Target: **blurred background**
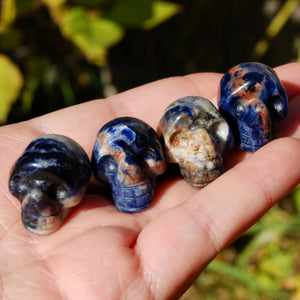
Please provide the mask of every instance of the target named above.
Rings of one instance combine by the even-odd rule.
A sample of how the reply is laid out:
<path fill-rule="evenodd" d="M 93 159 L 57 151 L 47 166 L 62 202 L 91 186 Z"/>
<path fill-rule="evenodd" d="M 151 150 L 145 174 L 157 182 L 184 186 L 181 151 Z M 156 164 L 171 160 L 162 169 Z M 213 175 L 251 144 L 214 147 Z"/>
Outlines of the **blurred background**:
<path fill-rule="evenodd" d="M 166 1 L 150 0 L 0 0 L 0 125 L 18 122 L 78 103 L 111 95 L 161 78 L 203 71 L 224 72 L 234 65 L 244 61 L 260 61 L 272 67 L 294 61 L 300 61 L 300 0 L 253 0 L 249 1 L 227 0 L 170 0 Z M 207 268 L 182 298 L 186 300 L 203 299 L 300 299 L 300 187 L 273 208 L 245 234 L 223 251 Z"/>

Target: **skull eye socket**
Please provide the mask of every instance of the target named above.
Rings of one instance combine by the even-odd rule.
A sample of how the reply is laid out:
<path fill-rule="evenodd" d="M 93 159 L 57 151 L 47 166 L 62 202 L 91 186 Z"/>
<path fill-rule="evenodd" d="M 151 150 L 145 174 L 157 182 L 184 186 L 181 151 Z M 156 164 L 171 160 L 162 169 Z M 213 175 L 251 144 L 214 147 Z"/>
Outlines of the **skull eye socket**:
<path fill-rule="evenodd" d="M 247 108 L 239 99 L 235 101 L 232 106 L 233 111 L 235 112 L 237 116 L 244 114 L 247 112 Z"/>
<path fill-rule="evenodd" d="M 268 103 L 268 108 L 275 119 L 276 120 L 281 120 L 287 115 L 286 106 L 279 95 L 275 95 L 275 96 L 269 98 Z"/>
<path fill-rule="evenodd" d="M 61 200 L 65 199 L 67 196 L 67 188 L 64 184 L 60 184 L 57 186 L 56 193 L 56 199 Z"/>
<path fill-rule="evenodd" d="M 28 183 L 21 176 L 17 175 L 13 175 L 10 180 L 9 182 L 9 186 L 11 193 L 20 199 L 21 198 L 26 195 L 26 194 L 28 190 Z"/>
<path fill-rule="evenodd" d="M 153 154 L 153 153 L 152 149 L 142 149 L 136 154 L 135 158 L 136 156 L 136 158 L 139 162 L 143 162 L 147 161 L 147 160 L 152 158 Z"/>
<path fill-rule="evenodd" d="M 212 125 L 209 129 L 209 133 L 212 138 L 213 138 L 214 142 L 221 153 L 232 148 L 234 143 L 233 137 L 229 127 L 227 123 L 223 120 L 222 121 L 218 121 L 212 124 Z"/>
<path fill-rule="evenodd" d="M 172 147 L 176 147 L 176 148 L 180 147 L 185 148 L 188 146 L 188 137 L 181 131 L 177 131 L 170 136 L 169 141 L 169 142 Z"/>

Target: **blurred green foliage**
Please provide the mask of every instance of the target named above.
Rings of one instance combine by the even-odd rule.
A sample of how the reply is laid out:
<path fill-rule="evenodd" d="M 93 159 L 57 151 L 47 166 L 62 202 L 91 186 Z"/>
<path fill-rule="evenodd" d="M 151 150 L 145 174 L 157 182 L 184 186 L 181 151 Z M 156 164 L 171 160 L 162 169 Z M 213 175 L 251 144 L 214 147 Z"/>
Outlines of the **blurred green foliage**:
<path fill-rule="evenodd" d="M 17 98 L 23 84 L 23 78 L 21 73 L 16 65 L 6 56 L 0 54 L 0 100 L 1 98 L 0 105 L 0 123 L 6 122 L 6 117 L 9 112 L 10 107 L 13 101 Z"/>
<path fill-rule="evenodd" d="M 1 0 L 0 5 L 0 53 L 10 60 L 14 69 L 18 68 L 22 77 L 23 87 L 16 86 L 13 98 L 1 100 L 0 124 L 17 122 L 34 117 L 74 104 L 106 96 L 117 91 L 122 91 L 160 78 L 201 71 L 223 72 L 233 65 L 242 61 L 257 60 L 272 66 L 299 59 L 299 0 L 261 0 L 245 1 L 242 6 L 238 0 L 169 0 L 165 1 L 153 0 Z M 11 72 L 6 68 L 0 68 L 1 77 L 9 78 Z"/>
<path fill-rule="evenodd" d="M 151 29 L 179 12 L 179 8 L 177 4 L 165 1 L 145 0 L 69 0 L 3 0 L 1 4 L 0 33 L 0 51 L 3 52 L 0 68 L 0 79 L 3 79 L 0 88 L 0 124 L 5 124 L 14 100 L 19 102 L 11 111 L 11 122 L 24 119 L 66 106 L 77 103 L 76 95 L 86 94 L 86 98 L 80 101 L 102 96 L 103 90 L 98 72 L 106 65 L 108 51 L 110 47 L 120 42 L 128 28 L 137 28 L 141 30 Z M 91 89 L 91 93 L 85 93 L 86 89 Z"/>
<path fill-rule="evenodd" d="M 297 0 L 287 0 L 278 12 L 271 21 L 269 25 L 266 29 L 264 38 L 258 41 L 255 47 L 253 52 L 253 56 L 256 60 L 261 58 L 267 52 L 268 48 L 270 45 L 270 40 L 277 36 L 278 36 L 279 32 L 288 21 L 292 15 L 297 9 L 299 5 L 300 2 Z M 297 58 L 300 59 L 300 57 Z"/>

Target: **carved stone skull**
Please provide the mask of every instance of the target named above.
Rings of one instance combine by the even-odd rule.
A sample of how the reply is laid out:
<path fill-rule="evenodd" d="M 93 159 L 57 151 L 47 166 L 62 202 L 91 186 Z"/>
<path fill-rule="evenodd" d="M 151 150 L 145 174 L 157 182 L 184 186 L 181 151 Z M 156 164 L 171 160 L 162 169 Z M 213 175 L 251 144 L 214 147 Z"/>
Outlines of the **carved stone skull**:
<path fill-rule="evenodd" d="M 138 212 L 148 208 L 151 204 L 154 196 L 155 184 L 155 178 L 164 172 L 166 167 L 162 149 L 157 134 L 149 125 L 138 119 L 127 117 L 123 117 L 114 120 L 103 126 L 99 132 L 93 151 L 92 162 L 92 166 L 95 177 L 99 180 L 108 184 L 112 190 L 112 194 L 115 205 L 120 211 L 127 212 Z"/>
<path fill-rule="evenodd" d="M 165 148 L 166 160 L 172 163 L 178 163 L 180 171 L 184 179 L 190 184 L 195 187 L 203 187 L 219 176 L 223 171 L 223 156 L 224 151 L 230 149 L 233 145 L 233 138 L 230 129 L 228 125 L 211 102 L 201 97 L 184 97 L 172 103 L 165 111 L 159 123 L 158 129 L 158 133 L 163 139 Z"/>
<path fill-rule="evenodd" d="M 286 117 L 288 108 L 286 92 L 275 72 L 269 67 L 260 63 L 251 62 L 240 64 L 230 69 L 223 77 L 220 84 L 218 105 L 220 112 L 227 121 L 234 135 L 235 141 L 237 145 L 240 149 L 254 152 L 274 138 L 274 130 L 275 122 L 280 120 Z"/>
<path fill-rule="evenodd" d="M 32 141 L 28 146 L 12 168 L 9 184 L 10 192 L 22 203 L 22 222 L 26 229 L 33 233 L 43 235 L 52 233 L 59 228 L 69 213 L 71 208 L 79 204 L 82 199 L 91 175 L 91 168 L 88 156 L 79 144 L 67 137 L 53 134 L 49 134 L 40 137 Z"/>

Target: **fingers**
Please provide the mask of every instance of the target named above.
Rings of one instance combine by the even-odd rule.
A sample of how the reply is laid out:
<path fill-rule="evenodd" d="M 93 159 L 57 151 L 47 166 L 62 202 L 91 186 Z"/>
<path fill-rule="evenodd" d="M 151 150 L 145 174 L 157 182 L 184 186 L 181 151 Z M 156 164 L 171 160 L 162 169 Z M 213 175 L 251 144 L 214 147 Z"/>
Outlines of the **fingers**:
<path fill-rule="evenodd" d="M 287 92 L 288 97 L 289 101 L 288 108 L 288 116 L 283 120 L 279 122 L 276 129 L 277 133 L 277 137 L 289 136 L 293 137 L 300 138 L 300 121 L 299 117 L 300 109 L 300 84 L 299 80 L 300 70 L 300 63 L 290 63 L 292 64 L 288 64 L 275 68 L 275 69 L 279 76 Z"/>
<path fill-rule="evenodd" d="M 283 65 L 276 68 L 275 69 L 275 70 L 284 86 L 287 92 L 288 98 L 289 99 L 291 100 L 296 96 L 300 94 L 300 84 L 299 80 L 300 68 L 300 63 L 296 62 L 297 63 L 292 63 Z"/>
<path fill-rule="evenodd" d="M 172 287 L 185 287 L 192 282 L 195 278 L 218 252 L 231 242 L 250 226 L 273 205 L 300 182 L 300 140 L 285 138 L 273 141 L 255 153 L 245 161 L 237 165 L 205 188 L 192 196 L 189 200 L 159 216 L 143 230 L 138 239 L 136 249 L 140 256 L 144 272 L 155 298 L 171 298 L 175 296 Z M 163 294 L 159 294 L 162 290 Z"/>
<path fill-rule="evenodd" d="M 22 134 L 20 134 L 16 127 L 15 135 L 17 139 L 24 140 L 21 136 L 26 136 L 29 141 L 39 135 L 47 133 L 54 133 L 66 135 L 76 140 L 90 153 L 98 130 L 106 123 L 114 118 L 122 116 L 131 116 L 139 118 L 143 120 L 151 126 L 156 129 L 157 124 L 166 106 L 177 99 L 185 96 L 196 95 L 204 97 L 210 100 L 216 104 L 216 98 L 220 79 L 222 75 L 214 73 L 198 73 L 180 77 L 169 78 L 158 81 L 127 91 L 104 100 L 96 100 L 57 111 L 32 120 L 24 124 L 15 126 L 22 128 Z M 300 93 L 300 85 L 297 81 L 300 71 L 300 63 L 295 63 L 276 68 L 277 73 L 283 82 L 288 92 L 289 97 L 291 98 Z M 26 128 L 29 134 L 23 135 Z"/>
<path fill-rule="evenodd" d="M 170 103 L 179 98 L 189 95 L 201 95 L 205 97 L 209 97 L 215 93 L 220 75 L 211 73 L 202 73 L 197 75 L 198 85 L 196 86 L 194 81 L 188 77 L 177 77 L 169 78 L 154 82 L 125 92 L 106 99 L 100 99 L 69 107 L 31 120 L 23 123 L 7 126 L 0 131 L 0 137 L 11 142 L 14 148 L 23 149 L 32 139 L 44 134 L 49 134 L 53 133 L 65 135 L 77 141 L 87 152 L 90 156 L 94 144 L 95 138 L 100 128 L 109 121 L 117 117 L 126 116 L 130 116 L 138 118 L 146 122 L 155 129 L 160 118 L 164 110 Z M 15 142 L 20 141 L 20 146 Z"/>
<path fill-rule="evenodd" d="M 195 82 L 188 77 L 176 77 L 160 80 L 125 92 L 111 97 L 107 99 L 96 100 L 64 109 L 38 118 L 31 121 L 30 125 L 41 132 L 48 133 L 68 134 L 72 138 L 78 140 L 84 147 L 91 150 L 96 136 L 100 128 L 109 121 L 117 117 L 126 116 L 136 117 L 144 121 L 156 129 L 158 122 L 166 107 L 172 102 L 179 98 L 189 95 L 201 95 L 205 97 L 209 97 L 214 94 L 216 88 L 220 77 L 218 74 L 207 73 L 200 73 L 197 77 L 200 83 L 196 87 Z"/>

